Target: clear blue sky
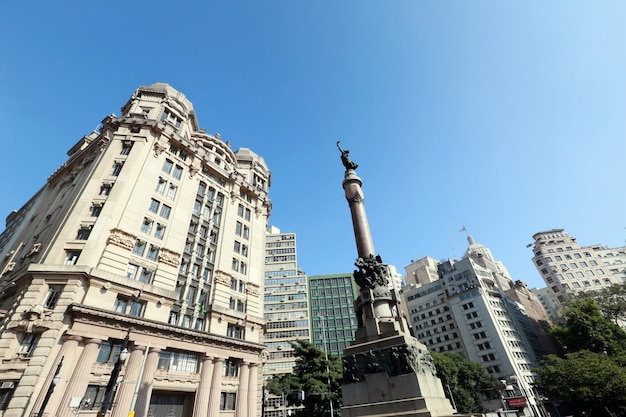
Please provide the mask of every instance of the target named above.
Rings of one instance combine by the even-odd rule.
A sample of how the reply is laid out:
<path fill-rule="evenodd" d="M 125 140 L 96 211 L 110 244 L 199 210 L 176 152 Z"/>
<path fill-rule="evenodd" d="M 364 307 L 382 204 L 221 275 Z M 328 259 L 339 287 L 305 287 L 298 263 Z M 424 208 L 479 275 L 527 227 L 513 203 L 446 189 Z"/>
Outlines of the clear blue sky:
<path fill-rule="evenodd" d="M 0 7 L 0 151 L 0 216 L 4 217 L 24 203 L 66 159 L 65 152 L 82 136 L 94 130 L 105 116 L 119 110 L 138 86 L 166 81 L 192 100 L 201 126 L 231 142 L 234 149 L 247 146 L 265 158 L 272 172 L 273 211 L 269 223 L 298 234 L 299 263 L 309 275 L 352 271 L 356 253 L 349 212 L 341 186 L 343 171 L 335 141 L 350 150 L 364 184 L 365 202 L 377 252 L 402 272 L 412 258 L 459 258 L 468 246 L 462 226 L 503 261 L 514 277 L 535 286 L 543 286 L 526 247 L 535 232 L 564 227 L 583 244 L 623 245 L 626 237 L 624 182 L 626 175 L 626 1 L 272 1 L 126 1 L 59 1 L 4 2 Z"/>

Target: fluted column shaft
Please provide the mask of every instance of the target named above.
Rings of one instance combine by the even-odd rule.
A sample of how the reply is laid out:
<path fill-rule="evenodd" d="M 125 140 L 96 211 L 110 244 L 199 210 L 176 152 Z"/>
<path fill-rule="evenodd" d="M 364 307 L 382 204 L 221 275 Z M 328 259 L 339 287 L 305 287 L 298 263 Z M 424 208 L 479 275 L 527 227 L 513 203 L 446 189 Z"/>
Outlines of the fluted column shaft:
<path fill-rule="evenodd" d="M 208 416 L 219 416 L 220 408 L 221 383 L 223 368 L 224 358 L 215 358 L 213 364 L 213 368 L 208 407 Z"/>
<path fill-rule="evenodd" d="M 65 390 L 65 385 L 68 381 L 71 365 L 71 359 L 78 344 L 81 338 L 77 336 L 67 336 L 64 341 L 55 360 L 52 365 L 45 382 L 42 390 L 33 407 L 33 412 L 38 412 L 42 406 L 47 391 L 52 383 L 53 378 L 58 365 L 62 358 L 65 358 L 59 373 L 59 382 L 52 394 L 47 406 L 46 409 L 54 410 L 58 407 L 58 403 L 62 394 Z"/>
<path fill-rule="evenodd" d="M 85 345 L 67 385 L 57 412 L 58 417 L 74 417 L 74 410 L 69 408 L 70 398 L 77 397 L 83 397 L 88 385 L 92 367 L 97 357 L 99 347 L 102 342 L 100 339 L 87 339 Z"/>
<path fill-rule="evenodd" d="M 144 372 L 141 380 L 141 384 L 136 405 L 136 410 L 135 417 L 146 417 L 147 415 L 154 381 L 155 373 L 157 369 L 161 349 L 157 348 L 150 348 L 144 368 Z"/>
<path fill-rule="evenodd" d="M 213 356 L 204 355 L 202 363 L 200 380 L 196 394 L 193 412 L 193 417 L 206 417 L 208 414 L 209 400 L 211 384 L 211 379 L 213 371 Z"/>
<path fill-rule="evenodd" d="M 114 400 L 113 408 L 111 417 L 127 417 L 130 410 L 130 407 L 140 370 L 143 357 L 143 353 L 145 350 L 145 346 L 132 346 L 131 350 L 122 379 L 118 386 L 118 392 Z"/>
<path fill-rule="evenodd" d="M 248 388 L 248 417 L 257 417 L 257 406 L 258 382 L 258 363 L 251 363 L 250 366 L 250 372 Z"/>
<path fill-rule="evenodd" d="M 372 237 L 364 205 L 364 195 L 361 188 L 362 181 L 353 170 L 347 170 L 345 176 L 343 186 L 346 198 L 349 204 L 352 220 L 354 233 L 359 257 L 365 258 L 371 255 L 376 255 Z"/>
<path fill-rule="evenodd" d="M 240 376 L 239 383 L 236 400 L 236 417 L 248 417 L 248 399 L 249 367 L 249 363 L 242 360 L 240 368 Z"/>

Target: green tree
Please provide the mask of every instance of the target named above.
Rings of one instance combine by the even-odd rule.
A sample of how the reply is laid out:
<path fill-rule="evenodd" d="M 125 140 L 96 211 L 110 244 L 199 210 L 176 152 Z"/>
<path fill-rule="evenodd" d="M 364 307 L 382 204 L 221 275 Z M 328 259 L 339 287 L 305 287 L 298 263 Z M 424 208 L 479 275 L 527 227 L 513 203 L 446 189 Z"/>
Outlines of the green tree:
<path fill-rule="evenodd" d="M 562 313 L 565 321 L 562 325 L 554 327 L 551 332 L 570 353 L 582 350 L 588 350 L 592 352 L 606 354 L 612 357 L 623 355 L 626 350 L 626 333 L 616 324 L 604 316 L 595 300 L 587 299 L 583 300 L 576 300 Z"/>
<path fill-rule="evenodd" d="M 555 355 L 548 355 L 542 359 L 541 366 L 538 370 L 538 377 L 535 382 L 536 387 L 551 398 L 561 400 L 570 411 L 582 415 L 583 410 L 589 416 L 626 416 L 626 368 L 618 361 L 605 354 L 582 350 L 577 352 L 569 353 L 564 358 L 560 358 Z"/>
<path fill-rule="evenodd" d="M 449 352 L 441 353 L 431 352 L 437 371 L 438 376 L 441 380 L 447 395 L 452 394 L 458 413 L 480 413 L 484 411 L 481 403 L 481 399 L 484 393 L 489 392 L 498 384 L 497 379 L 487 373 L 485 369 L 479 364 L 468 360 L 458 354 Z"/>
<path fill-rule="evenodd" d="M 626 283 L 622 284 L 615 284 L 597 291 L 587 291 L 581 292 L 576 295 L 575 300 L 595 300 L 605 317 L 616 323 L 620 320 L 626 320 Z"/>
<path fill-rule="evenodd" d="M 280 395 L 285 393 L 288 403 L 299 403 L 298 391 L 304 391 L 305 397 L 302 403 L 305 407 L 304 411 L 295 414 L 310 417 L 325 417 L 330 415 L 331 400 L 334 410 L 338 410 L 341 406 L 341 389 L 343 374 L 341 360 L 337 356 L 329 355 L 327 361 L 325 352 L 317 348 L 310 342 L 301 340 L 291 343 L 295 350 L 296 365 L 292 373 L 273 378 L 267 385 L 267 389 L 274 395 Z"/>

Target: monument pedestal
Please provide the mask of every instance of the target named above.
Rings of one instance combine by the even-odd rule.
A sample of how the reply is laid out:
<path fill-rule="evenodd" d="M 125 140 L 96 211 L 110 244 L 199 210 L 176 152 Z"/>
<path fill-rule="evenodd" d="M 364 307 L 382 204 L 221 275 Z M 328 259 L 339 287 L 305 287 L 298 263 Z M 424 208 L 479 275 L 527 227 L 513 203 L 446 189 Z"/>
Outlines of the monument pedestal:
<path fill-rule="evenodd" d="M 441 382 L 437 377 L 433 361 L 425 346 L 410 336 L 398 331 L 398 334 L 355 344 L 344 351 L 343 361 L 344 371 L 344 383 L 342 387 L 342 396 L 343 400 L 342 417 L 375 417 L 392 416 L 421 417 L 452 416 L 454 411 L 449 401 L 445 396 Z"/>

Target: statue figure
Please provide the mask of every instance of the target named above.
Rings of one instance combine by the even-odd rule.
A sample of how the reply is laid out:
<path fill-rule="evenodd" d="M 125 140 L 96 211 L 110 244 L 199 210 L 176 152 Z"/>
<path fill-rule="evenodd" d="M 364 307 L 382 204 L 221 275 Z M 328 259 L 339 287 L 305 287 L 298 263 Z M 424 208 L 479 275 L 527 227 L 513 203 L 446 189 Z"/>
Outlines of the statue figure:
<path fill-rule="evenodd" d="M 348 170 L 355 170 L 358 168 L 358 164 L 354 163 L 348 156 L 350 151 L 346 149 L 347 150 L 343 150 L 339 145 L 340 141 L 337 141 L 336 144 L 341 153 L 341 159 L 343 164 L 347 171 Z"/>
<path fill-rule="evenodd" d="M 367 258 L 359 257 L 355 263 L 355 264 L 359 269 L 354 271 L 353 276 L 357 284 L 361 288 L 373 288 L 379 286 L 387 286 L 389 282 L 386 276 L 386 269 L 379 254 L 375 257 L 371 253 Z"/>

